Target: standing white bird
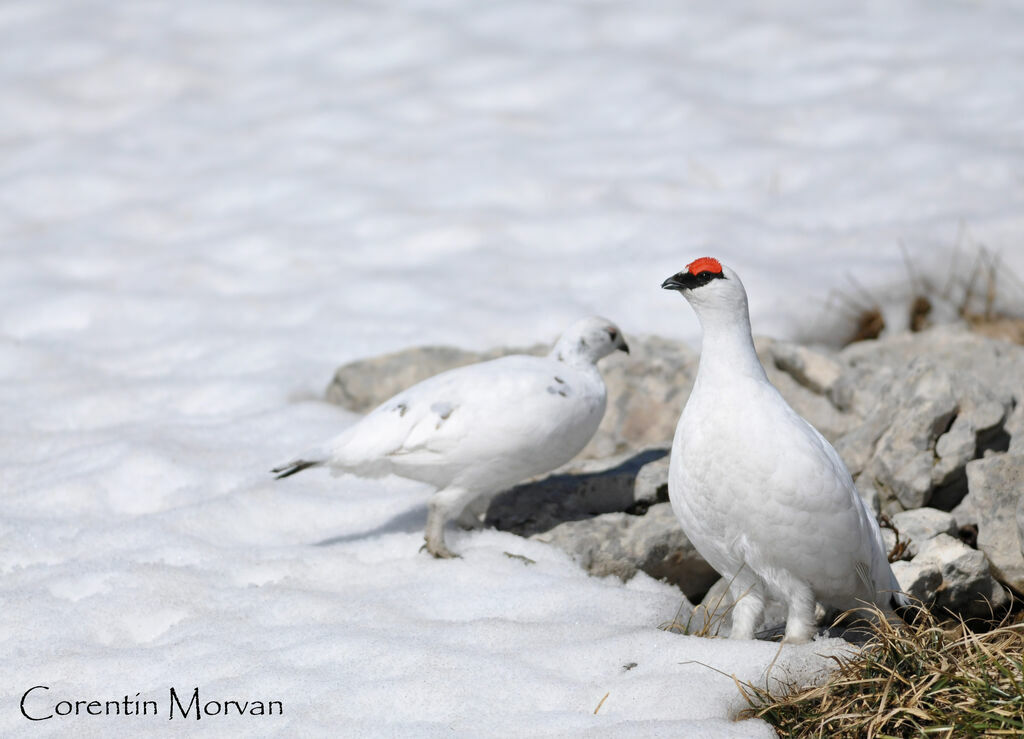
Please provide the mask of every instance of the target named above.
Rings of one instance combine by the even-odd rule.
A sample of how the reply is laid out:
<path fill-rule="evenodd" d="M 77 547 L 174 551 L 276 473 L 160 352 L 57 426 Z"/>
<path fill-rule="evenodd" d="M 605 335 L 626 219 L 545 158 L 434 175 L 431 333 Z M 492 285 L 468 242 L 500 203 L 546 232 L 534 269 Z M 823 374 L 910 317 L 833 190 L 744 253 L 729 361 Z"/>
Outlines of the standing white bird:
<path fill-rule="evenodd" d="M 595 363 L 615 350 L 629 351 L 620 330 L 606 318 L 587 317 L 569 327 L 546 357 L 512 355 L 439 373 L 393 396 L 306 459 L 299 459 L 272 470 L 281 479 L 309 467 L 324 465 L 370 478 L 390 474 L 429 483 L 437 488 L 429 503 L 425 535 L 426 549 L 437 558 L 454 557 L 444 542 L 444 524 L 459 514 L 468 503 L 485 494 L 494 495 L 527 478 L 553 470 L 572 459 L 589 442 L 599 425 L 606 407 L 606 387 Z"/>
<path fill-rule="evenodd" d="M 753 346 L 746 291 L 736 274 L 713 258 L 703 257 L 663 282 L 662 288 L 680 291 L 696 312 L 704 333 L 697 377 L 678 424 L 670 457 L 669 498 L 683 529 L 701 555 L 730 582 L 734 600 L 732 638 L 750 639 L 763 614 L 766 597 L 774 597 L 787 605 L 786 642 L 798 643 L 810 640 L 816 632 L 814 613 L 816 600 L 843 610 L 875 604 L 887 612 L 906 604 L 889 564 L 878 523 L 859 495 L 848 470 L 831 444 L 789 406 L 767 377 Z"/>

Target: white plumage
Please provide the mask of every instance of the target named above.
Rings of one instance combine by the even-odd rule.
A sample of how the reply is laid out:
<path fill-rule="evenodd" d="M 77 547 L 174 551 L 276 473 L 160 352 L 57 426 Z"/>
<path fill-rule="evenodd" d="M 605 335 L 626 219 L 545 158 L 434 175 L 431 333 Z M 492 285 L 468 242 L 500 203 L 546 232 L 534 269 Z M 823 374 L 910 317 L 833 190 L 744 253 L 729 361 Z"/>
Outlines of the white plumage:
<path fill-rule="evenodd" d="M 697 378 L 678 424 L 671 453 L 669 483 L 670 502 L 685 532 L 702 556 L 723 576 L 732 580 L 731 589 L 734 599 L 732 638 L 751 638 L 763 612 L 766 597 L 775 597 L 787 604 L 786 642 L 805 642 L 815 635 L 815 601 L 843 609 L 875 604 L 889 613 L 893 605 L 905 605 L 888 562 L 878 524 L 858 493 L 844 463 L 826 439 L 792 409 L 768 379 L 753 347 L 745 289 L 736 274 L 713 259 L 701 258 L 663 283 L 663 288 L 679 290 L 695 310 L 704 331 Z"/>
<path fill-rule="evenodd" d="M 514 355 L 447 371 L 423 381 L 390 398 L 307 459 L 300 459 L 272 470 L 282 478 L 312 466 L 327 465 L 335 469 L 372 477 L 392 474 L 429 483 L 438 489 L 430 501 L 425 537 L 427 550 L 436 557 L 453 557 L 444 542 L 443 527 L 471 501 L 485 494 L 493 495 L 526 478 L 552 470 L 571 460 L 591 440 L 605 412 L 606 389 L 595 362 L 616 350 L 629 351 L 619 329 L 605 318 L 593 317 L 580 320 L 568 328 L 546 357 Z"/>

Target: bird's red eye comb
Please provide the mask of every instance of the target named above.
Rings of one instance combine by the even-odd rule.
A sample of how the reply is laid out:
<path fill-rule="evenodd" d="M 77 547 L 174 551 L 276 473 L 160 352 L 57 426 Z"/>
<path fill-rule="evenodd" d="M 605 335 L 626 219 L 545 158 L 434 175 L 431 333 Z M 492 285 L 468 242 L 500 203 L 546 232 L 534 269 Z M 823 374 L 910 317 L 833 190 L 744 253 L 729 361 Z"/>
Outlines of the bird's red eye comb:
<path fill-rule="evenodd" d="M 702 272 L 711 272 L 717 274 L 722 274 L 722 267 L 718 260 L 710 257 L 701 257 L 687 265 L 687 270 L 690 274 L 695 276 Z"/>

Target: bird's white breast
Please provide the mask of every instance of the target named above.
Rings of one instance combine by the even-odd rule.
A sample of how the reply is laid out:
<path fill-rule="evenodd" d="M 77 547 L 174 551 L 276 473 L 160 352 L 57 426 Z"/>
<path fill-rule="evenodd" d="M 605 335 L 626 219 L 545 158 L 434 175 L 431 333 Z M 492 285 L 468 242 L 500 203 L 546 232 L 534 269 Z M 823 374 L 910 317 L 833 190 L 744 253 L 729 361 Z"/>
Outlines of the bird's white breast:
<path fill-rule="evenodd" d="M 686 534 L 709 563 L 721 571 L 736 571 L 743 563 L 767 573 L 780 568 L 809 583 L 820 597 L 858 590 L 853 562 L 866 557 L 864 525 L 852 482 L 831 447 L 789 407 L 773 387 L 766 383 L 751 383 L 745 387 L 732 386 L 728 393 L 695 387 L 677 428 L 670 470 L 670 500 Z"/>

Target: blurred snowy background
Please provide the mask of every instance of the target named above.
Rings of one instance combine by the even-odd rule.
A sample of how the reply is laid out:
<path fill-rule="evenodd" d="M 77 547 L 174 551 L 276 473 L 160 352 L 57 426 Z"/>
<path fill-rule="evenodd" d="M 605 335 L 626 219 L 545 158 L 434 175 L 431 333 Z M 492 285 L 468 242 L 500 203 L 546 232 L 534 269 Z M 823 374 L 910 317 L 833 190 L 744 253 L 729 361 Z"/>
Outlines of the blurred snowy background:
<path fill-rule="evenodd" d="M 742 703 L 731 680 L 691 660 L 756 680 L 775 655 L 774 645 L 707 642 L 657 631 L 680 604 L 676 591 L 641 575 L 628 584 L 592 579 L 554 549 L 495 531 L 453 535 L 461 561 L 437 562 L 417 553 L 425 511 L 422 487 L 400 481 L 370 482 L 310 473 L 293 485 L 273 484 L 265 470 L 354 418 L 317 400 L 338 363 L 411 345 L 440 342 L 472 348 L 548 341 L 581 314 L 606 314 L 626 331 L 698 340 L 693 314 L 659 283 L 697 255 L 716 255 L 741 273 L 750 294 L 755 332 L 791 338 L 831 320 L 828 292 L 856 281 L 878 291 L 907 280 L 900 243 L 916 263 L 946 274 L 949 247 L 984 244 L 1024 275 L 1024 5 L 982 1 L 708 3 L 608 0 L 354 2 L 7 0 L 0 8 L 0 462 L 0 733 L 135 734 L 182 730 L 166 720 L 77 718 L 30 725 L 17 708 L 24 690 L 46 683 L 54 699 L 158 698 L 199 685 L 206 698 L 283 700 L 284 718 L 212 719 L 189 728 L 257 735 L 343 730 L 364 735 L 771 735 L 767 725 L 727 721 Z M 799 675 L 824 665 L 824 644 L 787 652 L 775 668 Z M 405 512 L 407 525 L 369 537 L 360 535 Z M 533 567 L 503 556 L 506 550 L 534 558 Z"/>

